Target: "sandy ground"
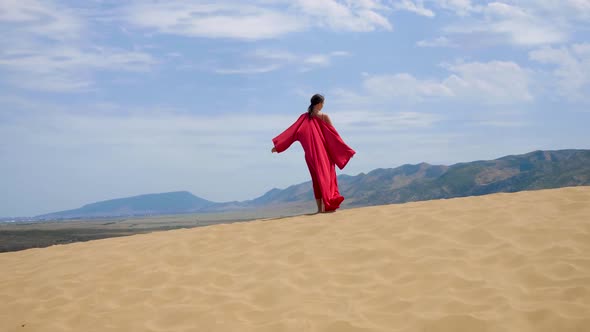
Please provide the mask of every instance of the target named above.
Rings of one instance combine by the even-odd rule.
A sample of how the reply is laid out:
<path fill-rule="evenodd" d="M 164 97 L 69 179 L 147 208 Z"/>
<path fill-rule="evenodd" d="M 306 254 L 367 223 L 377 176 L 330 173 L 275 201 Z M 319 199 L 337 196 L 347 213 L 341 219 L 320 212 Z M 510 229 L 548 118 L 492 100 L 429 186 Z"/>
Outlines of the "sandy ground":
<path fill-rule="evenodd" d="M 115 238 L 0 254 L 0 331 L 228 331 L 470 331 L 590 331 L 590 187 L 560 189 L 413 203 L 344 210 L 336 213 L 200 227 Z"/>

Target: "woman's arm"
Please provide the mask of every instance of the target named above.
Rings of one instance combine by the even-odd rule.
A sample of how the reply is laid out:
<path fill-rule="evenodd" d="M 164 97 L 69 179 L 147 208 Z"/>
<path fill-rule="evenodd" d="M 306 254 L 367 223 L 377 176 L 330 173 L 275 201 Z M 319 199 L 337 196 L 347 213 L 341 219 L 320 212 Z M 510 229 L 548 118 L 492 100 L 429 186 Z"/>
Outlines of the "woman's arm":
<path fill-rule="evenodd" d="M 304 121 L 306 114 L 302 114 L 295 123 L 294 123 L 288 128 L 284 132 L 272 139 L 275 151 L 278 153 L 282 152 L 289 148 L 291 144 L 297 140 L 297 132 L 302 122 Z"/>

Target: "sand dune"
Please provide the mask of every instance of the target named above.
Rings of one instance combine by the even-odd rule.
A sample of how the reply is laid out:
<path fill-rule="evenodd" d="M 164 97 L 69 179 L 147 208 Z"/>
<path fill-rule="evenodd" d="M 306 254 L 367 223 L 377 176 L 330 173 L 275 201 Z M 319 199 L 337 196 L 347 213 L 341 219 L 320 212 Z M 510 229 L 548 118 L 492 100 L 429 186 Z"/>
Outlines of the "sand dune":
<path fill-rule="evenodd" d="M 0 331 L 174 331 L 450 331 L 590 331 L 590 186 L 353 209 L 327 214 L 184 229 L 0 254 Z"/>

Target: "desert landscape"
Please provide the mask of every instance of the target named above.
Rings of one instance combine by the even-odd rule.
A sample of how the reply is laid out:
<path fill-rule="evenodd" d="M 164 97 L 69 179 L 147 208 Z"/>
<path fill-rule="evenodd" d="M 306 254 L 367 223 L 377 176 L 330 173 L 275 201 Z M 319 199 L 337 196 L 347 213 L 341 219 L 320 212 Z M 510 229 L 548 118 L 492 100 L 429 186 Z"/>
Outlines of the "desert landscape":
<path fill-rule="evenodd" d="M 250 1 L 212 0 L 120 1 L 0 0 L 0 332 L 590 332 L 590 65 L 590 0 L 536 1 L 512 0 L 342 0 Z"/>
<path fill-rule="evenodd" d="M 590 186 L 533 191 L 350 209 L 331 214 L 308 215 L 165 231 L 62 245 L 0 254 L 0 319 L 3 331 L 409 331 L 588 331 L 590 317 Z"/>
<path fill-rule="evenodd" d="M 289 216 L 309 212 L 309 209 L 290 208 L 284 208 L 276 211 L 262 210 L 237 213 L 233 212 L 210 214 L 196 214 L 162 215 L 155 216 L 82 219 L 18 222 L 12 223 L 0 222 L 0 253 L 9 252 L 33 248 L 41 248 L 53 245 L 73 243 L 113 237 L 134 235 L 174 229 L 206 226 L 224 223 L 230 223 L 248 221 L 264 218 Z"/>

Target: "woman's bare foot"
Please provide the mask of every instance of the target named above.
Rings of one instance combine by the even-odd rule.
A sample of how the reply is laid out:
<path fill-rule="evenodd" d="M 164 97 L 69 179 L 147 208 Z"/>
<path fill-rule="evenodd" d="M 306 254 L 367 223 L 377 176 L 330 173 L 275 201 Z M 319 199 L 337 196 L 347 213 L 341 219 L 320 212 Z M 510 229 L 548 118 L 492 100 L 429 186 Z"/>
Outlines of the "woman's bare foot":
<path fill-rule="evenodd" d="M 316 199 L 316 204 L 317 202 L 318 210 L 317 209 L 316 214 L 319 213 L 332 213 L 336 212 L 336 210 L 332 210 L 328 211 L 325 210 L 325 206 L 322 199 Z"/>

